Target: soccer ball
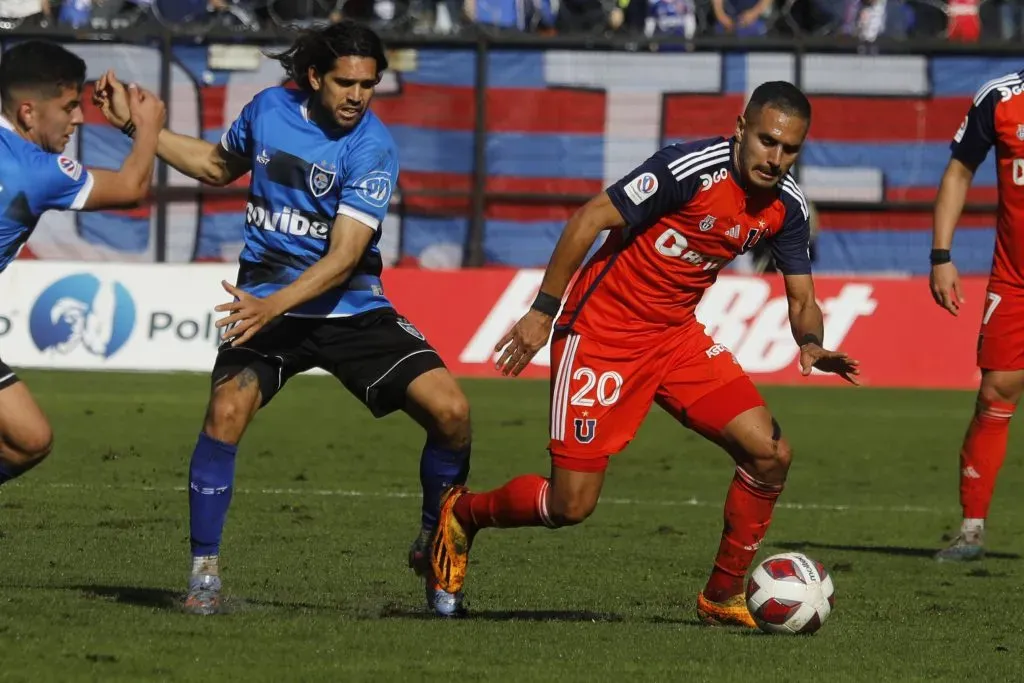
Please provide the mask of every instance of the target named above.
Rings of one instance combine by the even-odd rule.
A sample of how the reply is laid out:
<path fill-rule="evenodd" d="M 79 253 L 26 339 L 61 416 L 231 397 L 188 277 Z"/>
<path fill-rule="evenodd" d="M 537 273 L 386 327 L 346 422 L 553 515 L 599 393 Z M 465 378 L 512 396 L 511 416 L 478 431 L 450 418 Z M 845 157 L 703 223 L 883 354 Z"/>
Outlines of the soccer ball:
<path fill-rule="evenodd" d="M 784 634 L 806 634 L 815 632 L 823 625 L 834 607 L 834 589 L 832 580 L 822 564 L 800 553 L 785 553 L 772 556 L 760 563 L 750 575 L 746 591 L 747 607 L 759 627 L 765 632 Z"/>

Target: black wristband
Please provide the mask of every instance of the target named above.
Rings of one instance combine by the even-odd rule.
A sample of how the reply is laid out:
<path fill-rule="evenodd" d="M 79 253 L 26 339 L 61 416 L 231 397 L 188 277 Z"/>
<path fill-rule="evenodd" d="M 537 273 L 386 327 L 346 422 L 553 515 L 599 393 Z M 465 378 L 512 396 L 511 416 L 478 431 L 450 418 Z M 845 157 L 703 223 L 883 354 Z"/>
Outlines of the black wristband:
<path fill-rule="evenodd" d="M 121 132 L 125 134 L 128 138 L 133 138 L 136 131 L 136 127 L 133 121 L 129 120 L 121 129 Z"/>
<path fill-rule="evenodd" d="M 803 346 L 807 344 L 814 344 L 820 347 L 822 346 L 822 341 L 815 334 L 811 333 L 807 333 L 801 337 L 800 344 L 798 345 Z"/>
<path fill-rule="evenodd" d="M 932 249 L 930 253 L 930 264 L 934 266 L 951 262 L 951 253 L 949 249 Z"/>
<path fill-rule="evenodd" d="M 544 292 L 539 292 L 535 300 L 530 308 L 555 318 L 561 308 L 561 300 Z"/>

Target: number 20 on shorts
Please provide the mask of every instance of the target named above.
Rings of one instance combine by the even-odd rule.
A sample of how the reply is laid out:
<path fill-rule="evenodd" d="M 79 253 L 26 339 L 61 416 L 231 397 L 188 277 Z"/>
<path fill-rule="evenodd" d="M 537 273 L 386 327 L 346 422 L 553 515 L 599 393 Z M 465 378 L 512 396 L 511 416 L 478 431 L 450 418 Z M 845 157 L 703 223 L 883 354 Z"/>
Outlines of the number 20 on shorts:
<path fill-rule="evenodd" d="M 590 367 L 581 367 L 576 369 L 572 376 L 574 381 L 583 380 L 583 386 L 572 395 L 570 401 L 571 405 L 589 407 L 594 406 L 595 401 L 602 406 L 610 406 L 616 403 L 619 397 L 624 381 L 619 373 L 612 371 L 602 372 L 599 377 Z"/>

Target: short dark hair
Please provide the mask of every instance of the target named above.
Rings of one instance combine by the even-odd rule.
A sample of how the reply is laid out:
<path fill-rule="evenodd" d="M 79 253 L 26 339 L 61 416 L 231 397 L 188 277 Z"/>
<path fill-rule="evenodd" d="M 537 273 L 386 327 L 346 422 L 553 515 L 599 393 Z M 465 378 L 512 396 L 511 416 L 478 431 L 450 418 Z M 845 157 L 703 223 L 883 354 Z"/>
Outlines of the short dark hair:
<path fill-rule="evenodd" d="M 811 119 L 811 104 L 805 95 L 797 86 L 785 81 L 771 81 L 760 84 L 752 93 L 745 110 L 744 115 L 751 114 L 757 112 L 766 107 L 774 108 L 785 113 L 801 117 L 809 123 Z"/>
<path fill-rule="evenodd" d="M 375 58 L 378 77 L 388 68 L 388 62 L 382 40 L 373 30 L 366 26 L 350 20 L 344 20 L 321 29 L 303 32 L 286 51 L 268 56 L 279 61 L 291 79 L 301 88 L 308 91 L 312 89 L 308 79 L 309 66 L 315 68 L 318 73 L 323 74 L 329 72 L 338 58 L 350 56 Z"/>
<path fill-rule="evenodd" d="M 86 64 L 81 58 L 57 43 L 40 40 L 30 40 L 18 43 L 7 50 L 0 57 L 0 99 L 5 109 L 11 108 L 14 97 L 13 92 L 20 89 L 34 89 L 45 95 L 57 97 L 65 87 L 76 87 L 81 89 L 86 77 Z"/>

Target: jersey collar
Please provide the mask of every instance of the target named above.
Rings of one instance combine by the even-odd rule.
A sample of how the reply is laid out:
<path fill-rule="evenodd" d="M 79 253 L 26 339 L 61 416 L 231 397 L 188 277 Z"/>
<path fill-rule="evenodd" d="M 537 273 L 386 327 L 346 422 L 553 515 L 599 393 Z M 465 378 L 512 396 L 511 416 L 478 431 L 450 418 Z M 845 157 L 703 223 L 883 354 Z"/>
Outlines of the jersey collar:
<path fill-rule="evenodd" d="M 6 116 L 0 115 L 0 128 L 6 129 L 13 132 L 17 132 L 14 126 L 9 120 Z"/>
<path fill-rule="evenodd" d="M 729 170 L 731 175 L 737 186 L 743 189 L 744 185 L 741 175 L 738 168 L 738 161 L 736 157 L 736 152 L 738 145 L 738 140 L 735 136 L 729 137 Z"/>

